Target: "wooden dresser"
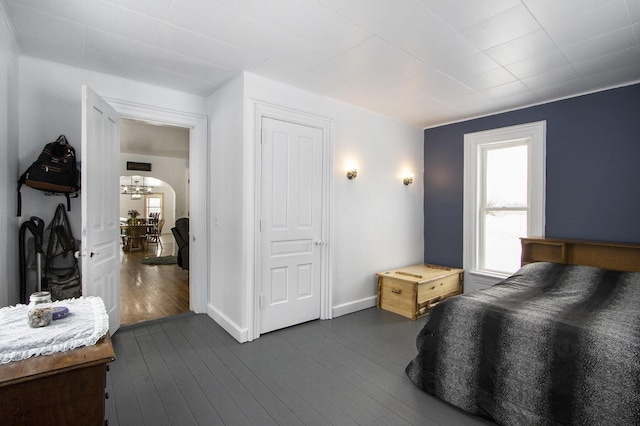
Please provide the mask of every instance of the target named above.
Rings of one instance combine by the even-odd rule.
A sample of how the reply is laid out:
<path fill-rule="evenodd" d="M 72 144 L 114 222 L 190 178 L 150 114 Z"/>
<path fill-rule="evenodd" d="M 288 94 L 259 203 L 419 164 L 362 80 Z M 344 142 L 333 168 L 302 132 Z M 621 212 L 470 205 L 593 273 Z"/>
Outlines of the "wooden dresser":
<path fill-rule="evenodd" d="M 378 307 L 404 316 L 414 320 L 426 314 L 432 306 L 444 299 L 462 293 L 462 269 L 452 268 L 436 265 L 420 264 L 403 268 L 377 273 L 378 279 Z"/>
<path fill-rule="evenodd" d="M 94 345 L 49 355 L 37 356 L 23 360 L 0 365 L 0 424 L 5 425 L 84 425 L 105 425 L 105 398 L 106 374 L 109 362 L 113 361 L 115 357 L 110 337 L 108 333 Z"/>

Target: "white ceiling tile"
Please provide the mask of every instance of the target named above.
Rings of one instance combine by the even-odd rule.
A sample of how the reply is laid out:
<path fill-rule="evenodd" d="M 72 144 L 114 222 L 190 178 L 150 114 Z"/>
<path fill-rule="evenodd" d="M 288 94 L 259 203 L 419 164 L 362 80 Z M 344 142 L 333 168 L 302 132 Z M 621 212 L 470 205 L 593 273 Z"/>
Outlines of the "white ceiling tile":
<path fill-rule="evenodd" d="M 522 82 L 532 89 L 537 90 L 545 87 L 556 86 L 563 83 L 565 81 L 571 81 L 580 78 L 580 76 L 571 64 L 563 67 L 553 69 L 547 72 L 536 74 L 533 76 L 523 79 Z"/>
<path fill-rule="evenodd" d="M 144 15 L 160 20 L 163 20 L 173 0 L 134 0 L 136 1 L 128 0 L 104 0 L 104 1 L 135 12 Z"/>
<path fill-rule="evenodd" d="M 67 20 L 73 22 L 84 24 L 86 20 L 87 8 L 87 0 L 10 0 L 6 0 L 6 4 L 9 6 L 13 5 L 23 7 L 35 11 Z"/>
<path fill-rule="evenodd" d="M 609 70 L 599 73 L 593 74 L 583 77 L 583 80 L 589 84 L 589 87 L 605 88 L 610 87 L 615 87 L 633 83 L 637 83 L 640 82 L 640 64 L 633 64 L 626 67 Z"/>
<path fill-rule="evenodd" d="M 523 36 L 537 31 L 541 29 L 539 23 L 535 20 L 526 7 L 521 4 L 491 17 L 469 27 L 460 30 L 461 33 L 481 49 L 485 50 L 519 38 Z"/>
<path fill-rule="evenodd" d="M 372 37 L 372 33 L 334 13 L 320 16 L 315 19 L 314 31 L 309 31 L 309 27 L 299 36 L 305 41 L 327 51 L 337 54 L 341 53 L 355 46 Z"/>
<path fill-rule="evenodd" d="M 487 105 L 485 104 L 491 100 L 480 92 L 471 92 L 461 96 L 447 98 L 447 103 L 461 111 L 465 111 L 471 109 L 475 111 L 477 109 L 482 108 L 482 105 Z"/>
<path fill-rule="evenodd" d="M 531 89 L 519 81 L 514 81 L 502 85 L 489 88 L 480 92 L 490 98 L 497 99 L 514 96 L 520 96 L 524 95 L 528 93 L 532 93 Z"/>
<path fill-rule="evenodd" d="M 261 76 L 278 81 L 284 80 L 287 81 L 299 77 L 302 73 L 297 69 L 284 64 L 272 59 L 270 59 L 254 68 L 252 72 Z"/>
<path fill-rule="evenodd" d="M 587 60 L 579 62 L 573 64 L 576 70 L 583 76 L 605 72 L 619 68 L 623 68 L 640 64 L 640 48 L 634 47 L 629 49 L 618 51 L 610 54 Z"/>
<path fill-rule="evenodd" d="M 458 1 L 426 0 L 418 0 L 424 5 L 446 21 L 453 27 L 459 29 L 466 28 L 507 10 L 513 7 L 521 4 L 520 0 L 494 0 L 472 1 L 466 2 L 462 4 Z"/>
<path fill-rule="evenodd" d="M 142 67 L 142 65 L 136 62 L 125 59 L 122 57 L 118 57 L 87 49 L 86 54 L 85 66 L 89 69 L 126 78 L 137 80 L 138 78 L 138 72 Z"/>
<path fill-rule="evenodd" d="M 307 23 L 315 19 L 321 19 L 331 13 L 329 9 L 311 0 L 280 0 L 276 1 L 264 1 L 258 3 L 245 15 L 259 22 L 266 23 L 274 28 L 297 37 L 304 36 L 306 32 L 315 30 L 315 27 L 311 28 Z"/>
<path fill-rule="evenodd" d="M 398 85 L 407 85 L 414 88 L 416 92 L 425 92 L 431 97 L 445 102 L 449 97 L 460 97 L 472 92 L 472 89 L 453 79 L 437 71 L 431 71 L 417 76 L 402 82 Z"/>
<path fill-rule="evenodd" d="M 503 85 L 515 81 L 516 79 L 510 72 L 503 68 L 498 68 L 467 78 L 461 80 L 461 82 L 475 90 L 481 91 L 489 88 Z"/>
<path fill-rule="evenodd" d="M 281 32 L 294 36 L 324 50 L 337 54 L 354 47 L 372 36 L 370 32 L 344 18 L 330 9 L 313 1 L 285 0 L 275 4 L 266 2 L 260 3 L 249 12 L 247 16 L 253 20 L 276 29 Z"/>
<path fill-rule="evenodd" d="M 66 20 L 11 4 L 8 7 L 8 14 L 14 25 L 17 32 L 30 35 L 36 37 L 61 43 L 68 43 L 72 45 L 83 45 L 85 41 L 86 27 L 80 24 L 70 22 Z"/>
<path fill-rule="evenodd" d="M 555 86 L 548 87 L 537 89 L 536 92 L 541 98 L 548 101 L 566 98 L 576 94 L 582 94 L 588 91 L 588 87 L 584 79 L 578 79 L 574 80 L 568 81 Z"/>
<path fill-rule="evenodd" d="M 80 45 L 66 44 L 60 43 L 50 39 L 44 39 L 27 34 L 19 34 L 19 46 L 21 54 L 54 62 L 58 62 L 77 67 L 84 67 L 85 63 L 85 47 Z"/>
<path fill-rule="evenodd" d="M 228 8 L 238 11 L 244 15 L 250 10 L 263 0 L 207 0 L 209 1 Z"/>
<path fill-rule="evenodd" d="M 308 72 L 331 60 L 334 56 L 322 50 L 297 39 L 290 39 L 283 43 L 281 51 L 275 53 L 270 57 L 290 67 L 297 69 L 302 72 Z"/>
<path fill-rule="evenodd" d="M 488 100 L 492 106 L 492 110 L 488 113 L 497 113 L 510 110 L 517 109 L 539 103 L 542 99 L 539 95 L 531 91 L 521 93 L 517 93 L 509 96 L 503 96 L 494 100 Z M 479 115 L 487 115 L 487 111 L 478 111 Z"/>
<path fill-rule="evenodd" d="M 325 95 L 326 95 L 327 91 L 336 86 L 335 82 L 322 76 L 316 75 L 312 73 L 307 73 L 302 75 L 292 78 L 288 83 L 293 85 L 304 90 Z"/>
<path fill-rule="evenodd" d="M 439 70 L 457 80 L 465 80 L 477 75 L 493 70 L 500 67 L 500 65 L 484 52 L 480 52 L 458 60 L 438 67 Z"/>
<path fill-rule="evenodd" d="M 244 17 L 236 24 L 234 28 L 225 39 L 226 42 L 245 50 L 268 57 L 282 53 L 285 45 L 290 37 L 281 31 L 261 23 L 251 18 Z"/>
<path fill-rule="evenodd" d="M 561 50 L 570 62 L 577 62 L 594 58 L 608 54 L 618 50 L 622 50 L 639 45 L 634 32 L 631 26 L 610 32 L 606 34 L 576 43 L 571 45 L 563 46 Z"/>
<path fill-rule="evenodd" d="M 165 17 L 164 21 L 170 24 L 222 41 L 242 18 L 242 15 L 238 12 L 218 5 L 205 0 L 173 0 L 171 7 Z"/>
<path fill-rule="evenodd" d="M 524 0 L 526 6 L 540 23 L 545 26 L 560 24 L 579 15 L 580 15 L 617 0 L 568 0 L 564 1 L 552 0 Z"/>
<path fill-rule="evenodd" d="M 430 66 L 437 66 L 453 62 L 480 52 L 476 46 L 467 39 L 458 33 L 454 33 L 444 37 L 427 43 L 418 49 L 410 53 Z"/>
<path fill-rule="evenodd" d="M 626 2 L 625 2 L 630 19 L 632 23 L 640 23 L 640 1 L 636 0 L 626 0 Z"/>
<path fill-rule="evenodd" d="M 537 74 L 541 74 L 551 70 L 563 67 L 570 64 L 567 59 L 559 49 L 554 49 L 542 55 L 540 55 L 512 64 L 506 65 L 505 68 L 515 76 L 520 79 L 528 78 Z"/>
<path fill-rule="evenodd" d="M 87 41 L 86 45 L 88 50 L 90 50 L 115 57 L 134 62 L 147 56 L 148 49 L 151 47 L 150 45 L 134 41 L 127 38 L 121 37 L 95 29 L 89 28 L 87 31 Z"/>
<path fill-rule="evenodd" d="M 217 41 L 185 30 L 165 23 L 161 28 L 154 44 L 157 47 L 195 58 L 220 67 L 227 68 L 234 71 L 243 69 L 250 70 L 268 59 L 266 56 L 262 56 L 240 49 L 229 44 Z"/>
<path fill-rule="evenodd" d="M 181 54 L 165 50 L 155 47 L 147 47 L 143 62 L 144 65 L 195 78 L 201 80 L 216 83 L 222 83 L 227 81 L 236 75 L 238 71 L 231 71 L 225 68 L 220 68 L 200 60 L 195 59 Z"/>
<path fill-rule="evenodd" d="M 0 0 L 4 4 L 20 54 L 90 69 L 206 96 L 242 71 L 251 72 L 325 96 L 331 96 L 372 111 L 422 126 L 444 123 L 625 84 L 640 80 L 640 0 L 623 0 L 239 0 Z"/>
<path fill-rule="evenodd" d="M 431 11 L 419 3 L 408 3 L 405 8 L 398 8 L 402 11 L 402 15 L 390 18 L 386 21 L 386 25 L 382 25 L 378 31 L 378 35 L 382 38 L 400 48 L 408 52 L 414 51 L 427 43 L 453 34 L 455 30 L 443 21 Z"/>
<path fill-rule="evenodd" d="M 556 24 L 551 25 L 546 28 L 547 32 L 557 45 L 562 46 L 570 45 L 588 39 L 616 30 L 616 29 L 630 25 L 629 18 L 624 4 L 619 0 L 581 14 L 572 16 Z"/>
<path fill-rule="evenodd" d="M 224 84 L 227 80 L 223 80 L 219 81 L 215 80 L 201 80 L 185 74 L 171 72 L 164 69 L 160 69 L 148 66 L 143 66 L 137 73 L 139 79 L 158 86 L 165 87 L 184 92 L 195 94 L 207 93 L 211 94 L 219 87 Z"/>
<path fill-rule="evenodd" d="M 157 32 L 161 25 L 161 21 L 141 15 L 114 5 L 113 4 L 92 0 L 88 6 L 87 21 L 88 26 L 107 32 L 134 40 L 150 44 L 152 43 Z"/>
<path fill-rule="evenodd" d="M 401 60 L 390 62 L 372 70 L 369 74 L 377 77 L 381 83 L 390 84 L 407 80 L 416 76 L 421 75 L 432 70 L 433 69 L 420 61 L 406 54 Z"/>
<path fill-rule="evenodd" d="M 337 74 L 341 74 L 340 83 L 350 80 L 363 70 L 370 70 L 375 69 L 387 63 L 402 59 L 405 54 L 401 51 L 390 44 L 377 37 L 373 37 L 316 68 L 312 72 L 318 75 L 324 76 L 330 79 L 334 79 Z"/>
<path fill-rule="evenodd" d="M 516 39 L 496 46 L 486 50 L 486 53 L 499 63 L 503 65 L 507 65 L 540 55 L 556 48 L 554 43 L 544 30 L 539 30 Z"/>
<path fill-rule="evenodd" d="M 388 26 L 388 22 L 393 22 L 403 15 L 403 6 L 399 5 L 397 0 L 353 0 L 347 1 L 341 0 L 337 1 L 331 0 L 320 0 L 317 2 L 329 8 L 348 20 L 371 32 L 375 32 Z M 402 0 L 403 3 L 409 3 L 405 0 Z"/>

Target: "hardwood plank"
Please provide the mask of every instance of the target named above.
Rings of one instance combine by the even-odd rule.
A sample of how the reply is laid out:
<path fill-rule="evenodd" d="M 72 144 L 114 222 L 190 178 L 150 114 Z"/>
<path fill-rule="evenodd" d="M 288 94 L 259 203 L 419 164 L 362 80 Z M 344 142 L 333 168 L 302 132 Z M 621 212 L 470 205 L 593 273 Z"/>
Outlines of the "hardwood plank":
<path fill-rule="evenodd" d="M 105 402 L 106 417 L 112 425 L 117 424 L 125 425 L 130 424 L 135 424 L 133 420 L 142 418 L 142 414 L 140 410 L 134 390 L 131 374 L 129 372 L 122 345 L 122 341 L 127 339 L 121 339 L 122 332 L 117 339 L 112 339 L 114 351 L 116 354 L 116 360 L 111 363 L 107 376 L 107 391 L 110 396 Z"/>
<path fill-rule="evenodd" d="M 489 422 L 461 411 L 427 394 L 414 386 L 404 373 L 404 368 L 416 354 L 415 339 L 423 324 L 375 308 L 327 321 L 315 321 L 266 334 L 253 342 L 239 344 L 208 316 L 191 314 L 122 328 L 113 338 L 117 360 L 112 364 L 110 385 L 114 407 L 107 410 L 118 414 L 115 420 L 109 419 L 111 425 L 164 424 L 284 425 L 448 425 L 452 424 L 485 425 Z"/>
<path fill-rule="evenodd" d="M 198 424 L 223 424 L 222 420 L 198 383 L 181 357 L 178 348 L 172 345 L 168 336 L 162 329 L 158 331 L 150 333 L 158 349 L 158 353 L 162 356 L 164 362 L 167 366 L 167 370 L 174 380 L 176 388 L 184 398 L 193 417 Z"/>
<path fill-rule="evenodd" d="M 221 420 L 223 424 L 246 424 L 249 422 L 241 412 L 239 407 L 227 392 L 218 374 L 223 367 L 214 353 L 208 353 L 203 356 L 207 357 L 208 362 L 203 361 L 201 354 L 201 345 L 191 343 L 187 349 L 185 345 L 182 341 L 176 346 L 175 331 L 168 333 L 167 337 L 172 346 L 176 349 L 176 356 L 175 363 L 182 363 L 194 379 Z M 181 324 L 181 329 L 179 332 L 188 328 L 188 324 Z"/>
<path fill-rule="evenodd" d="M 120 288 L 121 326 L 125 326 L 172 316 L 189 312 L 189 271 L 181 269 L 178 265 L 146 265 L 142 263 L 142 259 L 170 255 L 174 254 L 175 241 L 170 233 L 161 236 L 162 245 L 149 245 L 146 250 L 132 251 L 120 251 Z"/>
<path fill-rule="evenodd" d="M 155 387 L 144 357 L 139 348 L 137 338 L 132 334 L 121 333 L 118 337 L 122 338 L 122 354 L 115 354 L 124 358 L 131 378 L 132 388 L 138 403 L 141 415 L 141 419 L 137 419 L 139 423 L 142 420 L 145 424 L 162 425 L 169 425 L 168 415 Z"/>
<path fill-rule="evenodd" d="M 207 333 L 207 329 L 201 331 L 209 335 L 209 340 L 214 342 L 215 353 L 209 346 L 206 340 L 199 344 L 196 351 L 201 360 L 213 371 L 225 390 L 231 397 L 240 410 L 248 420 L 250 424 L 265 424 L 263 425 L 277 424 L 261 404 L 256 399 L 252 391 L 239 380 L 238 376 L 244 377 L 244 368 L 240 365 L 233 365 L 237 370 L 233 370 L 225 363 L 224 359 L 228 351 L 224 345 L 216 344 L 217 336 Z M 184 344 L 181 340 L 185 339 L 179 333 L 175 333 L 175 337 L 179 345 Z M 200 332 L 190 336 L 197 341 L 202 339 Z M 181 332 L 188 333 L 188 327 L 185 327 Z"/>
<path fill-rule="evenodd" d="M 152 336 L 160 334 L 160 331 L 138 336 L 137 339 L 138 345 L 143 356 L 151 378 L 155 387 L 170 424 L 191 425 L 197 424 L 185 399 L 182 395 L 170 370 L 176 366 L 165 363 L 163 358 L 160 352 L 161 348 L 157 347 Z"/>

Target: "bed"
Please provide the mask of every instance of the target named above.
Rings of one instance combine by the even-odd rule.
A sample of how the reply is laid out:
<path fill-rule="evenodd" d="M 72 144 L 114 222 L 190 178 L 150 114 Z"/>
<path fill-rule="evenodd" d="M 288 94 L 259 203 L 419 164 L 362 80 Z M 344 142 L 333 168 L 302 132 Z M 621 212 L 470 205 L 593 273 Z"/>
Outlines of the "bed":
<path fill-rule="evenodd" d="M 407 366 L 406 373 L 419 388 L 466 411 L 504 425 L 599 425 L 610 424 L 623 425 L 640 424 L 640 271 L 640 245 L 601 243 L 544 239 L 522 239 L 522 268 L 507 279 L 487 289 L 447 299 L 433 308 L 417 338 L 418 355 Z"/>

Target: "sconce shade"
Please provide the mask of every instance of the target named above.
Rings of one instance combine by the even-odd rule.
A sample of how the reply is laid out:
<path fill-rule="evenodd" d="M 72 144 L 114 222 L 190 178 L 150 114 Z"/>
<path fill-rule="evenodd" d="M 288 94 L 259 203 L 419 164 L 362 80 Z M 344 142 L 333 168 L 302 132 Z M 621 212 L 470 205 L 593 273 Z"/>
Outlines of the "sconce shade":
<path fill-rule="evenodd" d="M 346 175 L 349 180 L 352 180 L 356 178 L 357 176 L 357 169 L 350 169 L 352 170 L 348 170 Z"/>
<path fill-rule="evenodd" d="M 413 176 L 405 176 L 403 180 L 404 185 L 407 186 L 413 183 Z"/>

